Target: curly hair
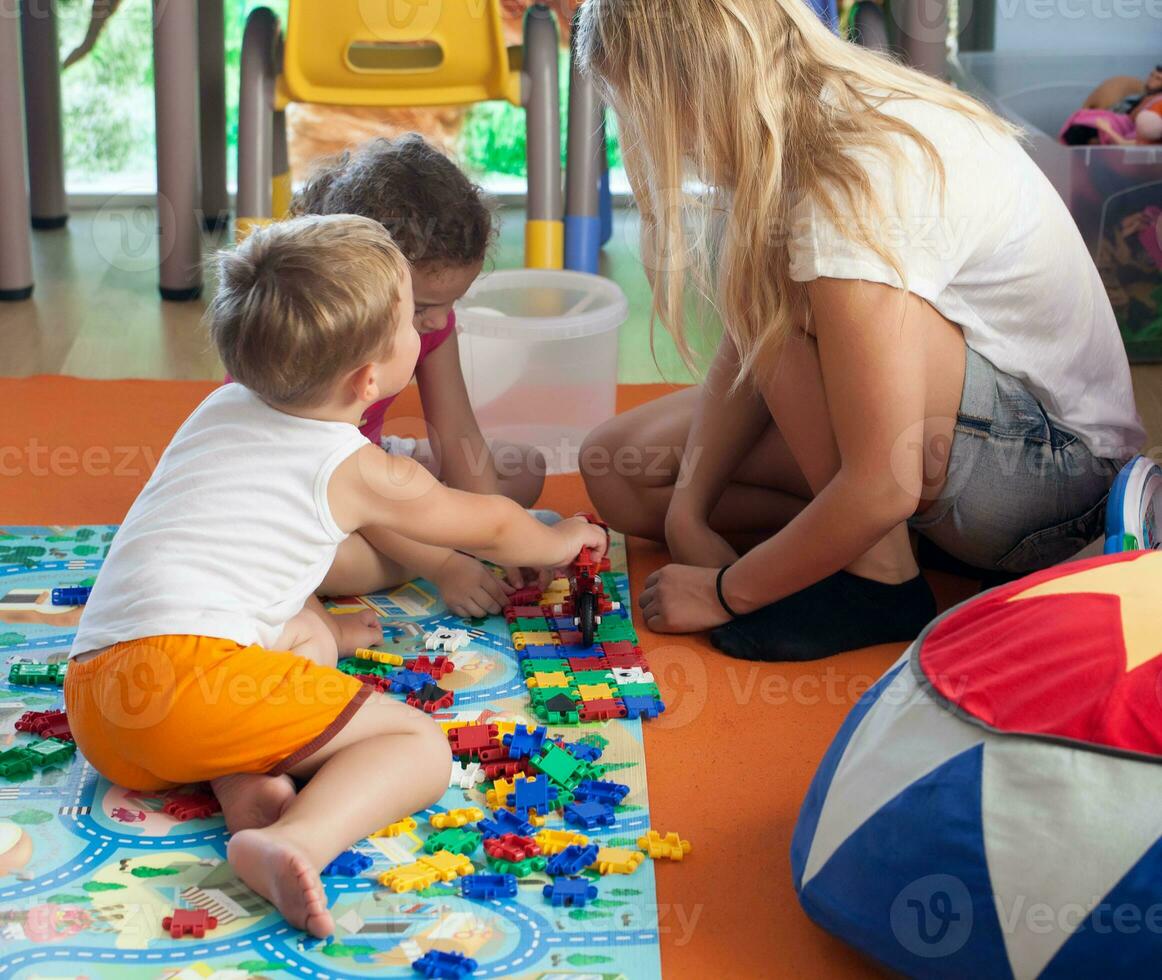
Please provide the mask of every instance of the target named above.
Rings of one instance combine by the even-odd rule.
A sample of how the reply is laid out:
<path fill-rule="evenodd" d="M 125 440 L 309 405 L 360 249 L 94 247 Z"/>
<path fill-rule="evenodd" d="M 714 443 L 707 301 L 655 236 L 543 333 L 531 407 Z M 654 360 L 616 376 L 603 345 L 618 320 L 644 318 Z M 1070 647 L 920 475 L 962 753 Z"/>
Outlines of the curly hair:
<path fill-rule="evenodd" d="M 428 265 L 456 266 L 473 264 L 485 258 L 495 235 L 492 205 L 479 186 L 471 182 L 451 160 L 415 132 L 394 139 L 376 138 L 325 163 L 316 170 L 292 202 L 291 215 L 350 213 L 368 217 L 384 226 L 413 266 Z"/>

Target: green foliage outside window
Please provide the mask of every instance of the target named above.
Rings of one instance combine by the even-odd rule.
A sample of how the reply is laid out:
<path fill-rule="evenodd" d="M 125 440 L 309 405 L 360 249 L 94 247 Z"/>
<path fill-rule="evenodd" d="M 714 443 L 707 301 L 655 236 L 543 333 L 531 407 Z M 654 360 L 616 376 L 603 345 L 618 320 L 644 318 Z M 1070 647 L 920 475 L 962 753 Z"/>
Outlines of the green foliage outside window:
<path fill-rule="evenodd" d="M 152 29 L 152 0 L 124 0 L 90 53 L 62 74 L 63 119 L 69 189 L 150 190 L 155 182 Z M 523 110 L 503 102 L 479 104 L 470 109 L 460 135 L 459 156 L 467 168 L 486 183 L 488 176 L 525 177 L 525 120 Z M 270 6 L 285 24 L 287 0 L 268 0 L 265 4 L 244 0 L 227 0 L 225 14 L 228 166 L 232 181 L 236 163 L 238 90 L 241 42 L 246 17 L 255 6 Z M 57 0 L 62 59 L 84 36 L 89 19 L 91 0 Z M 562 146 L 564 153 L 569 76 L 567 59 L 561 54 Z M 616 135 L 611 125 L 609 134 L 610 166 L 620 166 Z"/>

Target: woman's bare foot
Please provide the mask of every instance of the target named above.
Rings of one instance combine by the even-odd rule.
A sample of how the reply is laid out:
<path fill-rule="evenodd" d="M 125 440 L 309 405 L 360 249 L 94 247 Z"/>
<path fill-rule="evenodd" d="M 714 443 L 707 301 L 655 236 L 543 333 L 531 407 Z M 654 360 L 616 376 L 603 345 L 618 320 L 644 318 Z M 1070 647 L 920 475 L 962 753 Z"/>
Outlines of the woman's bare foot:
<path fill-rule="evenodd" d="M 360 612 L 333 616 L 337 629 L 336 641 L 340 654 L 351 654 L 355 649 L 372 646 L 382 641 L 383 631 L 377 616 L 371 609 Z"/>
<path fill-rule="evenodd" d="M 234 835 L 228 843 L 227 854 L 229 863 L 238 876 L 254 891 L 271 902 L 292 926 L 323 939 L 334 931 L 334 922 L 326 906 L 325 894 L 318 874 L 307 857 L 298 847 L 268 828 L 244 830 Z"/>
<path fill-rule="evenodd" d="M 262 774 L 233 774 L 212 781 L 211 786 L 222 808 L 227 828 L 232 833 L 249 829 L 266 827 L 276 822 L 293 799 L 296 792 L 293 780 L 287 775 L 273 776 Z"/>

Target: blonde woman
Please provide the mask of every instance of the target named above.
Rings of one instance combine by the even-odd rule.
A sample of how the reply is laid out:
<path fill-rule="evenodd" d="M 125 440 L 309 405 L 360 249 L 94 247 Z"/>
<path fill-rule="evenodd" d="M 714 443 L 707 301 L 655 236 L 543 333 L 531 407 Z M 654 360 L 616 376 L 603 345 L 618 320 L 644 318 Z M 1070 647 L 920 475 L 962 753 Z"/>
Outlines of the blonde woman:
<path fill-rule="evenodd" d="M 801 0 L 587 0 L 582 9 L 579 52 L 619 115 L 628 174 L 643 218 L 643 258 L 653 277 L 655 314 L 687 351 L 686 319 L 696 290 L 712 300 L 725 333 L 704 384 L 618 417 L 591 435 L 583 458 L 590 495 L 613 527 L 668 542 L 673 562 L 650 577 L 640 601 L 648 628 L 665 633 L 713 629 L 712 642 L 731 655 L 755 659 L 811 659 L 862 645 L 912 639 L 934 613 L 934 600 L 914 561 L 909 526 L 961 561 L 1006 572 L 1025 572 L 1059 562 L 1099 535 L 1107 490 L 1120 465 L 1144 441 L 1125 355 L 1102 283 L 1064 204 L 1000 119 L 948 86 L 834 37 Z M 757 536 L 762 541 L 740 557 L 730 540 Z"/>

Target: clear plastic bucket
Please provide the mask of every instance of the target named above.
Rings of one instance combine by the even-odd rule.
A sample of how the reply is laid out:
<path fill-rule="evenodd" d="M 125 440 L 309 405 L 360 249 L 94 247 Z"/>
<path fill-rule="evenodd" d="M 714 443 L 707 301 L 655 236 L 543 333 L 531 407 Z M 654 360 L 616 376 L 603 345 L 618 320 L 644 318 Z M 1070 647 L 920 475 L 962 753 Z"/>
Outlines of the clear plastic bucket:
<path fill-rule="evenodd" d="M 615 413 L 617 374 L 618 329 L 628 316 L 628 301 L 616 283 L 602 277 L 574 271 L 525 269 L 494 272 L 479 279 L 456 307 L 462 366 L 469 396 L 486 439 L 537 447 L 545 456 L 550 473 L 576 472 L 581 442 L 589 431 Z"/>

